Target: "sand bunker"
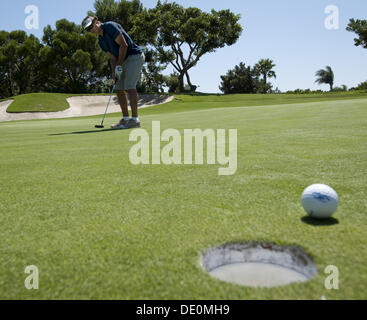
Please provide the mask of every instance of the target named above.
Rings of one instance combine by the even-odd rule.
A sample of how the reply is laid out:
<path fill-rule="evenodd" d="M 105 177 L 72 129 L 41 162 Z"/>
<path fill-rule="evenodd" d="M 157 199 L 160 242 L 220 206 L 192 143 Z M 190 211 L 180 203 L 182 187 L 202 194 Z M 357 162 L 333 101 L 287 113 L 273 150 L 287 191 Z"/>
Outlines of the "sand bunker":
<path fill-rule="evenodd" d="M 0 102 L 0 122 L 18 120 L 44 119 L 61 118 L 75 117 L 97 115 L 104 114 L 109 97 L 110 96 L 77 96 L 66 99 L 70 106 L 67 110 L 56 112 L 38 112 L 16 113 L 7 113 L 6 111 L 8 107 L 14 100 L 10 100 Z M 171 96 L 154 94 L 143 94 L 139 96 L 138 108 L 143 108 L 150 107 L 172 101 L 175 97 Z M 108 113 L 122 112 L 121 111 L 116 95 L 111 100 Z"/>

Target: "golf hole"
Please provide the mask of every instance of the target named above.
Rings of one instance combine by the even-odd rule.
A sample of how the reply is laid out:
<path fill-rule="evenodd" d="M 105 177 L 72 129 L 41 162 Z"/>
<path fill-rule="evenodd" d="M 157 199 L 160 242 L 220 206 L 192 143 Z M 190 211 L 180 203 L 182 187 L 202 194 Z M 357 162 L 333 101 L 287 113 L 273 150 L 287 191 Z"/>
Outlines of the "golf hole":
<path fill-rule="evenodd" d="M 296 282 L 305 282 L 317 274 L 317 267 L 309 256 L 300 247 L 278 245 L 271 243 L 249 242 L 245 243 L 232 243 L 209 249 L 201 254 L 201 266 L 212 276 L 223 281 L 229 282 L 245 286 L 258 287 L 273 287 L 287 285 Z"/>

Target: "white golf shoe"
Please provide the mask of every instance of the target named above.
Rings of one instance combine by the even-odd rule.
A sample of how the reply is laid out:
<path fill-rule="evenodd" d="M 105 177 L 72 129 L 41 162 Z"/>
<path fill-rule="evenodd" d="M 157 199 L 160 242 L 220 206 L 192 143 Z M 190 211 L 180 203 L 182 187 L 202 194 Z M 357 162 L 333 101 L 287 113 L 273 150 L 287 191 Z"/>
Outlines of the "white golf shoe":
<path fill-rule="evenodd" d="M 129 121 L 122 118 L 118 123 L 114 124 L 111 125 L 111 128 L 114 129 L 126 129 L 130 128 L 128 126 Z"/>

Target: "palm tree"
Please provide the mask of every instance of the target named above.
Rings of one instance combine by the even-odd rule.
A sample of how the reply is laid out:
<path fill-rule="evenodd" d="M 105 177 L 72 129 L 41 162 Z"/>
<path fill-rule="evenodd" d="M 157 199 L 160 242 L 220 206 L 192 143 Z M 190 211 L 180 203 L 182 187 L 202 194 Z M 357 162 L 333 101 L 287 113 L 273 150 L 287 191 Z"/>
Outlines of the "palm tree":
<path fill-rule="evenodd" d="M 276 66 L 271 59 L 261 59 L 254 67 L 255 72 L 259 75 L 262 75 L 263 79 L 262 80 L 262 93 L 266 93 L 270 88 L 271 90 L 271 85 L 267 86 L 267 79 L 270 78 L 276 78 L 276 74 L 272 69 Z"/>
<path fill-rule="evenodd" d="M 334 79 L 334 75 L 333 71 L 330 66 L 326 66 L 326 70 L 322 69 L 318 70 L 315 75 L 316 76 L 318 77 L 315 82 L 315 83 L 322 84 L 329 84 L 330 88 L 330 91 L 334 90 L 333 89 Z"/>

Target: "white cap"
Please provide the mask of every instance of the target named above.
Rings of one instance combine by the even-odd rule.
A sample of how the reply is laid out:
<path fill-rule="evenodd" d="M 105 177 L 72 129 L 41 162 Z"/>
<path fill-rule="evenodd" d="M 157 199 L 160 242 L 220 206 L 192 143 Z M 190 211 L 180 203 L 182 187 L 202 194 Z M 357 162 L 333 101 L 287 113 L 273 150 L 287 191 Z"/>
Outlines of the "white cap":
<path fill-rule="evenodd" d="M 85 31 L 89 31 L 88 29 L 92 26 L 93 22 L 93 21 L 95 17 L 89 16 L 85 18 L 82 23 L 82 29 L 83 33 Z"/>

